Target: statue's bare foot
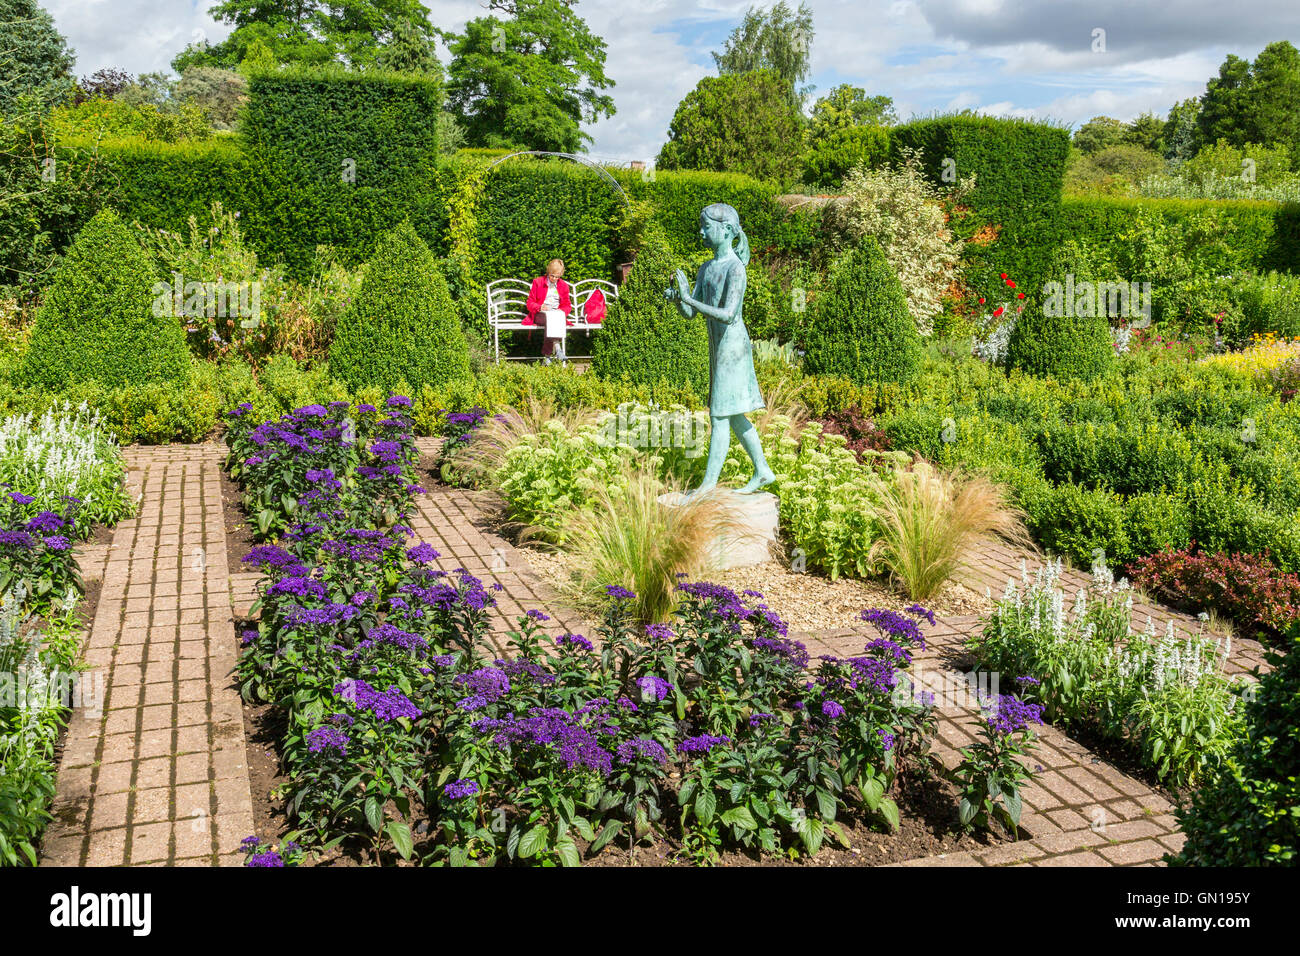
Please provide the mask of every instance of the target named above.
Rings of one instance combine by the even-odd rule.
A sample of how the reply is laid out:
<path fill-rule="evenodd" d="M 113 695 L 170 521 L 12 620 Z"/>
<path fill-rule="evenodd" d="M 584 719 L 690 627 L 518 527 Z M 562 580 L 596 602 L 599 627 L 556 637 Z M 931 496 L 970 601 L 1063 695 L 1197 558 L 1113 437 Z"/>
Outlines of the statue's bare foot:
<path fill-rule="evenodd" d="M 774 482 L 776 478 L 775 474 L 768 470 L 756 473 L 742 488 L 738 489 L 738 494 L 750 494 Z"/>
<path fill-rule="evenodd" d="M 694 489 L 688 491 L 683 494 L 682 499 L 684 501 L 706 494 L 716 487 L 716 481 L 712 482 L 707 482 Z"/>

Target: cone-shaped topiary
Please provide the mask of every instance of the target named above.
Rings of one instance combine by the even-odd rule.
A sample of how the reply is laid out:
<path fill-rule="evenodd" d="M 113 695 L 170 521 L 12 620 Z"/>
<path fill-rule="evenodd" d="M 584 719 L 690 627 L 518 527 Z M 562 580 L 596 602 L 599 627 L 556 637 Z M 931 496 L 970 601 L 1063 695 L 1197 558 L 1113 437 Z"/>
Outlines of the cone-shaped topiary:
<path fill-rule="evenodd" d="M 1262 677 L 1255 689 L 1254 699 L 1245 706 L 1246 731 L 1217 777 L 1197 790 L 1187 808 L 1176 811 L 1186 841 L 1180 853 L 1168 859 L 1172 865 L 1215 866 L 1294 866 L 1300 863 L 1300 625 L 1291 626 L 1285 656 L 1271 650 L 1266 657 L 1274 669 Z"/>
<path fill-rule="evenodd" d="M 922 355 L 919 334 L 909 312 L 905 290 L 874 237 L 866 237 L 837 262 L 828 281 L 815 300 L 810 321 L 804 335 L 806 350 L 804 366 L 807 373 L 841 376 L 861 385 L 907 381 L 915 375 Z"/>
<path fill-rule="evenodd" d="M 467 343 L 445 279 L 432 253 L 407 221 L 402 223 L 379 242 L 354 301 L 338 322 L 330 353 L 330 372 L 354 390 L 372 385 L 391 390 L 401 382 L 417 392 L 424 384 L 436 387 L 453 380 L 471 376 Z"/>
<path fill-rule="evenodd" d="M 683 265 L 693 283 L 695 270 L 686 264 L 675 261 L 666 238 L 658 230 L 650 229 L 646 233 L 633 267 L 614 307 L 593 339 L 592 371 L 601 378 L 615 380 L 622 379 L 654 389 L 661 381 L 673 386 L 687 385 L 703 400 L 709 396 L 709 352 L 707 326 L 702 316 L 686 319 L 674 303 L 665 300 L 664 290 L 673 284 L 675 270 Z"/>
<path fill-rule="evenodd" d="M 94 381 L 113 388 L 151 382 L 180 381 L 189 375 L 190 359 L 181 322 L 165 308 L 155 308 L 155 300 L 170 305 L 170 295 L 156 296 L 153 286 L 159 280 L 153 261 L 132 232 L 111 209 L 101 210 L 77 235 L 47 290 L 36 316 L 31 342 L 18 377 L 28 385 L 57 390 L 71 384 Z"/>
<path fill-rule="evenodd" d="M 1104 316 L 1047 315 L 1040 301 L 1033 300 L 1028 303 L 1013 327 L 1008 344 L 1007 365 L 1037 376 L 1049 376 L 1061 381 L 1073 379 L 1090 380 L 1102 374 L 1111 363 L 1114 356 L 1114 347 L 1108 319 Z"/>

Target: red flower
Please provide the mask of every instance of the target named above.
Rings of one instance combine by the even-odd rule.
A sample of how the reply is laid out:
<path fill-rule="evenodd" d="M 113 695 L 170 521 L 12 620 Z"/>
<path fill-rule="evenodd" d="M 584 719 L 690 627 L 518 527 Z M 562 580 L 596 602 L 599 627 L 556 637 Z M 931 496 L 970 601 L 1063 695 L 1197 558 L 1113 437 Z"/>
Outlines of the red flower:
<path fill-rule="evenodd" d="M 1011 288 L 1016 288 L 1016 283 L 1012 280 L 1007 280 L 1006 285 Z"/>
<path fill-rule="evenodd" d="M 1006 280 L 1007 278 L 1007 274 L 1005 273 L 1001 273 L 1000 276 L 1001 279 Z"/>
<path fill-rule="evenodd" d="M 992 313 L 993 317 L 997 317 L 1004 313 L 1004 307 L 1000 306 Z"/>
<path fill-rule="evenodd" d="M 1025 293 L 1021 292 L 1022 293 L 1017 293 L 1017 298 L 1020 299 L 1024 299 L 1025 297 Z"/>
<path fill-rule="evenodd" d="M 985 298 L 981 297 L 980 297 L 978 301 L 981 305 L 985 304 L 986 300 Z"/>

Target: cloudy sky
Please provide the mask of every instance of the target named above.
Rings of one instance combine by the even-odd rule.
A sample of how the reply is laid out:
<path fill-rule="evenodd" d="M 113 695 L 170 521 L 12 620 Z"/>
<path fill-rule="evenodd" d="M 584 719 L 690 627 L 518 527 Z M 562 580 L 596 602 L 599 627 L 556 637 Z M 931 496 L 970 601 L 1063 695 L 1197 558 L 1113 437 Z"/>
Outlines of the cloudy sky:
<path fill-rule="evenodd" d="M 1100 113 L 1127 120 L 1147 110 L 1163 115 L 1174 102 L 1199 93 L 1229 52 L 1251 60 L 1269 42 L 1286 39 L 1300 47 L 1300 4 L 1293 0 L 1166 0 L 810 0 L 816 26 L 811 48 L 814 97 L 845 81 L 893 97 L 901 117 L 969 107 L 990 114 L 1051 118 L 1074 125 Z M 751 4 L 748 0 L 581 0 L 575 9 L 608 45 L 607 73 L 615 82 L 616 115 L 590 127 L 593 156 L 618 160 L 652 158 L 663 141 L 676 104 L 713 66 L 711 56 Z M 230 29 L 206 15 L 213 0 L 42 0 L 76 52 L 80 76 L 108 66 L 138 73 L 167 69 L 171 58 L 192 39 L 220 40 Z M 434 25 L 452 30 L 488 12 L 475 0 L 424 0 Z"/>

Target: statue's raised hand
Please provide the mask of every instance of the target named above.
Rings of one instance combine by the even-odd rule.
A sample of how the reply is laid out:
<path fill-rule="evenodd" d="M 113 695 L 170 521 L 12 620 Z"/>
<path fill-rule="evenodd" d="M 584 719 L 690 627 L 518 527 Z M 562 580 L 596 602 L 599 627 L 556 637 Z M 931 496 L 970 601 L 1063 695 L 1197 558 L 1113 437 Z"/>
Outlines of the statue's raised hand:
<path fill-rule="evenodd" d="M 679 301 L 683 301 L 690 297 L 692 287 L 684 270 L 679 268 L 675 274 L 677 285 L 676 296 Z"/>

